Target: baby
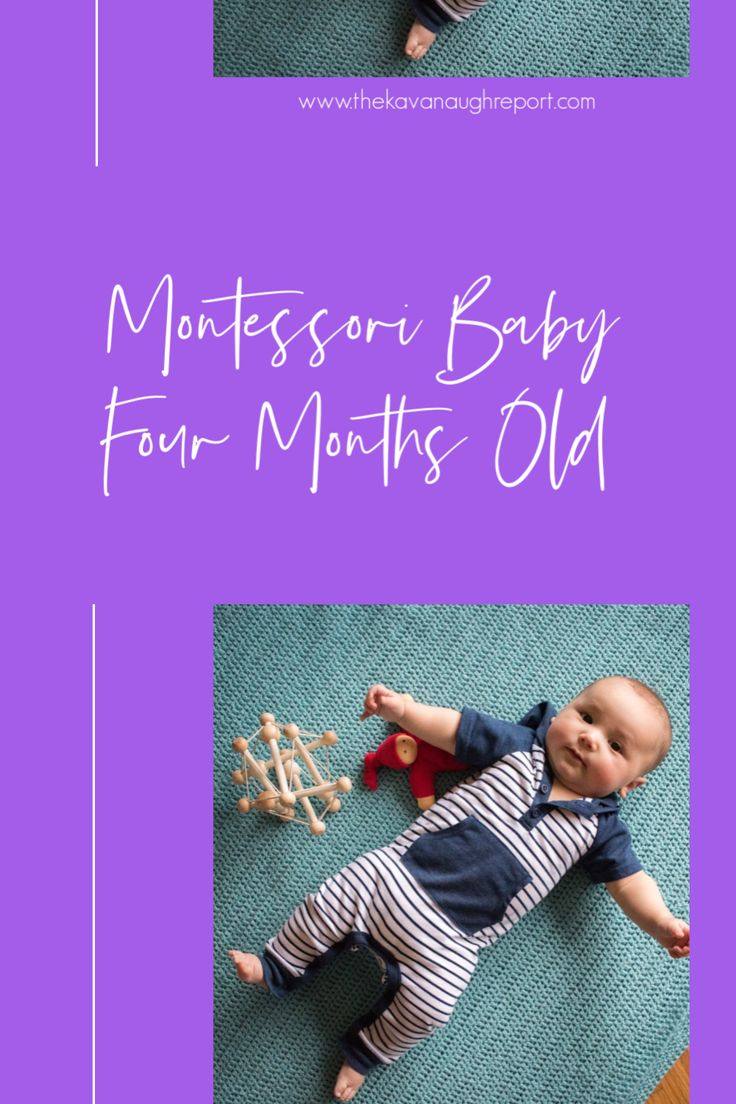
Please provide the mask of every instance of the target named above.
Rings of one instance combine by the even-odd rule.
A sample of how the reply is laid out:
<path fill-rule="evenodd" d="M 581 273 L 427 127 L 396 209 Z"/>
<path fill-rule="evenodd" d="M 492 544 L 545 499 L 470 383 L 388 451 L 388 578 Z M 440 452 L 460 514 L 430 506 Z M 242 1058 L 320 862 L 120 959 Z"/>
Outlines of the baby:
<path fill-rule="evenodd" d="M 345 946 L 369 946 L 385 964 L 386 984 L 377 1005 L 348 1030 L 341 1041 L 345 1057 L 333 1091 L 336 1100 L 352 1100 L 372 1066 L 391 1063 L 447 1021 L 476 966 L 479 949 L 493 944 L 546 895 L 572 866 L 580 862 L 595 882 L 602 882 L 625 914 L 677 959 L 689 954 L 689 926 L 669 913 L 655 882 L 642 870 L 618 811 L 619 799 L 646 782 L 646 774 L 666 756 L 672 739 L 668 712 L 655 692 L 631 677 L 608 677 L 591 684 L 558 713 L 547 702 L 535 706 L 518 725 L 500 721 L 467 708 L 461 712 L 422 704 L 379 684 L 369 688 L 361 720 L 375 715 L 483 770 L 447 793 L 389 845 L 360 857 L 308 896 L 260 956 L 229 951 L 240 978 L 282 997 L 312 975 L 319 966 Z"/>

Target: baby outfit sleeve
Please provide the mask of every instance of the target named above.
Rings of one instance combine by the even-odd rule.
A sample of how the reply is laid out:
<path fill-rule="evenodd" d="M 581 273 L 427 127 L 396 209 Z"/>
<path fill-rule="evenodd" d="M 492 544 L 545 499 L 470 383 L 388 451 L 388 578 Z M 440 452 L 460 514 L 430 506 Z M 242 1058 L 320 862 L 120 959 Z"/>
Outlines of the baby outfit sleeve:
<path fill-rule="evenodd" d="M 529 751 L 534 744 L 541 742 L 556 711 L 550 703 L 544 702 L 536 706 L 517 724 L 499 720 L 468 707 L 463 708 L 456 740 L 455 757 L 470 766 L 485 767 L 515 751 Z"/>
<path fill-rule="evenodd" d="M 594 882 L 601 883 L 618 880 L 640 871 L 642 866 L 633 849 L 630 832 L 625 824 L 615 812 L 607 815 L 600 816 L 597 835 L 593 845 L 580 861 Z"/>

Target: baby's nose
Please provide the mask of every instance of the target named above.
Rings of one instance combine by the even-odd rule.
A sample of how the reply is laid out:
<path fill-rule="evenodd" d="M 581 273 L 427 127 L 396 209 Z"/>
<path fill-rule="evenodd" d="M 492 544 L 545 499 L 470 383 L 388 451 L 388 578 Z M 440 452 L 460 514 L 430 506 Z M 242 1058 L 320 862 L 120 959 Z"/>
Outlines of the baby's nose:
<path fill-rule="evenodd" d="M 596 750 L 599 742 L 598 737 L 595 731 L 589 728 L 586 728 L 581 731 L 580 737 L 585 746 L 586 746 L 592 750 Z"/>

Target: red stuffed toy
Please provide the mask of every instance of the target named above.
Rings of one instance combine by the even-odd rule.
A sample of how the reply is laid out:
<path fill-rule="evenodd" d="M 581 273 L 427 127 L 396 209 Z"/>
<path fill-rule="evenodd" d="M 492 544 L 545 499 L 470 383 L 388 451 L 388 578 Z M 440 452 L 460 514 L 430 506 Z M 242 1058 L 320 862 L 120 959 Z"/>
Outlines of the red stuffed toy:
<path fill-rule="evenodd" d="M 408 769 L 410 789 L 422 810 L 429 808 L 435 801 L 434 775 L 441 771 L 470 769 L 468 765 L 458 760 L 454 755 L 433 746 L 421 739 L 404 732 L 397 732 L 386 738 L 374 752 L 365 754 L 363 779 L 368 789 L 375 790 L 378 784 L 377 768 L 382 766 L 398 770 Z"/>

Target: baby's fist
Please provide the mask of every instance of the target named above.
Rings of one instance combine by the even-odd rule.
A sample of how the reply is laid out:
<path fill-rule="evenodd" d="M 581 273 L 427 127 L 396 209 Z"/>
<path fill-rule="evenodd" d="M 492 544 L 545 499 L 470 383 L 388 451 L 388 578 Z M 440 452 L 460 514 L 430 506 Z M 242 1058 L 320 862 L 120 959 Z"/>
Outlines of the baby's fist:
<path fill-rule="evenodd" d="M 690 926 L 683 921 L 674 917 L 671 917 L 661 925 L 657 935 L 658 940 L 672 958 L 680 958 L 687 957 L 690 952 Z"/>
<path fill-rule="evenodd" d="M 374 684 L 368 691 L 365 698 L 363 712 L 359 720 L 364 720 L 374 715 L 378 715 L 383 719 L 392 723 L 400 723 L 406 709 L 407 697 L 392 690 L 381 684 Z"/>

